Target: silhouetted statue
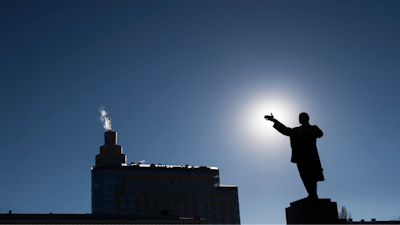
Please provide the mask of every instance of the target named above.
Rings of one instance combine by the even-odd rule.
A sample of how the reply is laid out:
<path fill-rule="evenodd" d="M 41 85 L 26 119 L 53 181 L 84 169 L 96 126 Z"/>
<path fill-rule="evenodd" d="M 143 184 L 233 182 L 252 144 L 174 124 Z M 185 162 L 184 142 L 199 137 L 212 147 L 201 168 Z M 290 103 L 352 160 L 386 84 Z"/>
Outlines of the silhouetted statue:
<path fill-rule="evenodd" d="M 307 199 L 318 199 L 317 190 L 317 181 L 324 181 L 323 170 L 320 161 L 316 145 L 316 138 L 319 138 L 323 136 L 323 133 L 317 126 L 309 124 L 309 118 L 308 114 L 303 112 L 299 116 L 300 127 L 290 128 L 285 126 L 273 117 L 273 115 L 266 115 L 264 118 L 273 122 L 274 122 L 274 128 L 283 134 L 290 137 L 292 152 L 291 162 L 296 163 L 300 174 L 300 176 L 309 195 L 308 195 Z"/>

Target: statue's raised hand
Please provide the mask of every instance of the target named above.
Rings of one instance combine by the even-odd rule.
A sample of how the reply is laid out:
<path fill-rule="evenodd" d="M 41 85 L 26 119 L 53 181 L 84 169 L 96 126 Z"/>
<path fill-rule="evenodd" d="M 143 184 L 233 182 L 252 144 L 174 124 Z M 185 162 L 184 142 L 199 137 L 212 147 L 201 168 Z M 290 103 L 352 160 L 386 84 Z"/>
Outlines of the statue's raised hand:
<path fill-rule="evenodd" d="M 264 118 L 268 120 L 273 121 L 274 119 L 273 114 L 272 116 L 272 112 L 271 115 L 265 115 L 265 117 Z"/>

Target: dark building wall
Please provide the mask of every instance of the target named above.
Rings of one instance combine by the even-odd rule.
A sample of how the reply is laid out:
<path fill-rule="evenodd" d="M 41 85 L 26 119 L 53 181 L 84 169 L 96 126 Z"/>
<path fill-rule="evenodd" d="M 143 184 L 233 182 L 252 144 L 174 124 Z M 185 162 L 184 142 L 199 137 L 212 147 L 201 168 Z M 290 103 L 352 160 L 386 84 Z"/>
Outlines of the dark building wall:
<path fill-rule="evenodd" d="M 117 156 L 122 153 L 121 147 L 116 145 L 116 133 L 108 131 L 105 135 L 105 145 L 100 148 L 100 154 L 96 156 L 96 166 L 92 168 L 92 214 L 121 214 L 144 215 L 160 215 L 160 211 L 167 210 L 170 215 L 181 217 L 200 218 L 204 218 L 207 223 L 240 224 L 240 217 L 238 195 L 238 191 L 237 186 L 220 186 L 219 173 L 218 167 L 171 166 L 150 164 L 152 165 L 133 164 L 129 165 L 125 163 L 113 164 L 115 163 L 99 163 L 99 159 Z M 109 140 L 115 137 L 111 145 Z"/>
<path fill-rule="evenodd" d="M 180 219 L 176 217 L 162 215 L 158 216 L 126 215 L 104 215 L 96 214 L 98 215 L 86 214 L 15 214 L 10 213 L 6 214 L 0 214 L 0 224 L 204 224 L 205 220 L 195 219 Z"/>
<path fill-rule="evenodd" d="M 202 169 L 204 171 L 189 171 L 197 169 L 183 169 L 191 172 L 176 171 L 160 168 L 151 169 L 150 167 L 137 166 L 107 166 L 97 167 L 92 169 L 92 214 L 123 214 L 146 215 L 160 215 L 160 211 L 166 210 L 172 215 L 180 217 L 205 218 L 207 222 L 217 223 L 220 222 L 226 224 L 240 223 L 240 217 L 237 186 L 217 187 L 214 186 L 216 181 L 215 178 L 218 174 L 218 170 Z"/>
<path fill-rule="evenodd" d="M 378 221 L 374 218 L 372 218 L 371 221 L 366 221 L 363 219 L 360 221 L 353 221 L 353 219 L 348 219 L 347 223 L 352 224 L 400 224 L 400 220 L 383 221 Z M 347 219 L 342 219 L 345 220 Z"/>

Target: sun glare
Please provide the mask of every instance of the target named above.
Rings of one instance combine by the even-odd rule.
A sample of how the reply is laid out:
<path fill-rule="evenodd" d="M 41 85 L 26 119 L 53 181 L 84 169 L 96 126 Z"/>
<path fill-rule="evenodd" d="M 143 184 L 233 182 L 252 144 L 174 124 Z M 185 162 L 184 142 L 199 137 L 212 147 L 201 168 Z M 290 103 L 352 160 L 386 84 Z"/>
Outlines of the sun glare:
<path fill-rule="evenodd" d="M 240 136 L 242 144 L 248 147 L 248 153 L 256 157 L 260 157 L 274 159 L 280 158 L 283 153 L 277 150 L 283 148 L 281 147 L 288 145 L 288 139 L 273 128 L 274 123 L 264 118 L 265 115 L 273 115 L 275 119 L 286 125 L 289 121 L 288 119 L 293 115 L 291 107 L 288 107 L 286 102 L 276 99 L 272 100 L 266 99 L 259 99 L 247 103 L 242 109 L 240 114 L 242 127 Z"/>

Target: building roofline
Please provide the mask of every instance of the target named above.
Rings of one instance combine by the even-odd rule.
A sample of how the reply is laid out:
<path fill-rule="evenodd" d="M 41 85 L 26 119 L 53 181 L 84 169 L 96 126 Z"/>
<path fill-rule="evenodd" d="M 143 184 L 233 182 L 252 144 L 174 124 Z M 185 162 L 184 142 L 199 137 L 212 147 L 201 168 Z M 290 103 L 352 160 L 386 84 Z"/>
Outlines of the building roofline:
<path fill-rule="evenodd" d="M 193 166 L 185 165 L 187 166 L 174 165 L 152 164 L 143 164 L 139 163 L 137 164 L 133 162 L 131 164 L 121 163 L 121 165 L 107 165 L 95 166 L 91 167 L 91 170 L 104 169 L 125 169 L 146 170 L 160 170 L 165 171 L 163 170 L 180 171 L 184 171 L 203 172 L 219 172 L 219 168 L 217 167 L 197 166 Z"/>

